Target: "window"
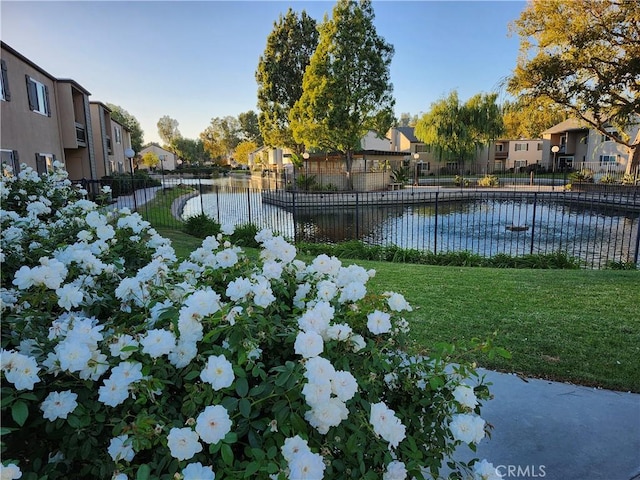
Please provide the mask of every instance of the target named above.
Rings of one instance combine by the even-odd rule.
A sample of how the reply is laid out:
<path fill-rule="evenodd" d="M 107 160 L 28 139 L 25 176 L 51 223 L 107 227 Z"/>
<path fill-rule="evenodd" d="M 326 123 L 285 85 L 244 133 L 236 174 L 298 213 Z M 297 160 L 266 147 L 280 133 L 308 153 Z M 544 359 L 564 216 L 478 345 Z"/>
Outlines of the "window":
<path fill-rule="evenodd" d="M 115 165 L 115 161 L 111 160 L 109 160 L 109 174 L 111 175 L 114 173 L 116 173 Z"/>
<path fill-rule="evenodd" d="M 114 136 L 116 144 L 121 144 L 122 142 L 121 134 L 121 130 L 119 126 L 115 125 L 114 128 Z"/>
<path fill-rule="evenodd" d="M 2 149 L 0 152 L 0 159 L 1 157 L 0 163 L 7 165 L 11 167 L 14 175 L 19 173 L 20 171 L 19 158 L 17 150 L 8 150 Z"/>
<path fill-rule="evenodd" d="M 6 101 L 10 101 L 10 92 L 9 88 L 7 72 L 6 63 L 4 60 L 0 60 L 0 70 L 1 74 L 0 83 L 0 100 Z"/>
<path fill-rule="evenodd" d="M 601 142 L 606 142 L 613 141 L 612 136 L 609 136 L 612 135 L 616 135 L 617 137 L 617 132 L 615 131 L 612 131 L 608 132 L 610 135 L 606 135 L 602 134 L 601 137 Z"/>
<path fill-rule="evenodd" d="M 524 143 L 516 143 L 515 146 L 515 151 L 528 151 L 528 144 Z"/>
<path fill-rule="evenodd" d="M 53 167 L 53 162 L 55 161 L 55 157 L 53 154 L 43 153 L 36 153 L 36 170 L 39 175 L 46 174 L 52 171 Z"/>
<path fill-rule="evenodd" d="M 537 146 L 537 151 L 541 151 L 543 148 L 543 147 L 542 143 L 538 143 Z"/>
<path fill-rule="evenodd" d="M 610 163 L 614 163 L 617 162 L 617 155 L 600 155 L 600 164 Z"/>
<path fill-rule="evenodd" d="M 503 152 L 504 145 L 502 144 L 496 144 L 495 147 L 495 152 Z"/>
<path fill-rule="evenodd" d="M 426 144 L 418 144 L 416 145 L 415 146 L 415 153 L 427 153 L 431 152 L 431 146 Z"/>
<path fill-rule="evenodd" d="M 124 167 L 123 162 L 118 162 L 118 173 L 123 174 L 124 172 Z"/>
<path fill-rule="evenodd" d="M 527 161 L 525 160 L 515 160 L 514 163 L 514 168 L 517 169 L 525 168 L 527 165 Z"/>
<path fill-rule="evenodd" d="M 26 75 L 26 77 L 29 106 L 30 110 L 47 116 L 51 116 L 48 87 L 45 85 Z"/>

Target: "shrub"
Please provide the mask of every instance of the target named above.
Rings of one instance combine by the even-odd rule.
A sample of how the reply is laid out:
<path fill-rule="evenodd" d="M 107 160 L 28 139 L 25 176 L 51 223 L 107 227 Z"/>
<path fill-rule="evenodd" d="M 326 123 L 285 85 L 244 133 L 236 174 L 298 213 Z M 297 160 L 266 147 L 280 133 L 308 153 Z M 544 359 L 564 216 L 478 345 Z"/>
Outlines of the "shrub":
<path fill-rule="evenodd" d="M 191 216 L 185 219 L 182 229 L 187 234 L 203 239 L 207 237 L 207 236 L 216 235 L 221 232 L 221 225 L 212 218 L 204 213 L 199 213 L 201 214 Z"/>
<path fill-rule="evenodd" d="M 625 185 L 635 185 L 640 184 L 640 177 L 636 178 L 633 174 L 625 173 L 622 178 L 622 184 Z"/>
<path fill-rule="evenodd" d="M 136 212 L 100 210 L 93 202 L 63 198 L 72 192 L 61 171 L 36 181 L 34 171 L 25 167 L 19 178 L 3 177 L 0 193 L 3 202 L 28 187 L 26 199 L 2 214 L 2 351 L 2 473 L 25 479 L 96 478 L 185 478 L 290 478 L 304 478 L 360 479 L 437 476 L 443 461 L 463 442 L 475 449 L 488 427 L 480 416 L 480 402 L 490 396 L 487 387 L 471 366 L 451 355 L 458 348 L 444 345 L 429 358 L 412 356 L 408 325 L 401 315 L 412 308 L 401 294 L 388 292 L 377 296 L 367 292 L 366 282 L 375 273 L 353 265 L 344 267 L 337 258 L 321 254 L 308 264 L 295 259 L 297 249 L 269 231 L 260 231 L 254 240 L 261 244 L 260 261 L 251 261 L 227 239 L 234 232 L 224 225 L 217 236 L 208 236 L 186 261 L 178 262 L 169 241 L 159 236 Z M 457 476 L 488 471 L 487 462 L 450 462 Z M 48 191 L 56 202 L 30 194 Z"/>
<path fill-rule="evenodd" d="M 483 187 L 498 187 L 500 182 L 499 181 L 498 177 L 494 175 L 485 175 L 484 177 L 478 180 L 478 186 Z"/>
<path fill-rule="evenodd" d="M 604 184 L 615 184 L 619 182 L 617 180 L 613 175 L 609 174 L 605 174 L 607 175 L 603 175 L 599 180 L 599 183 Z"/>
<path fill-rule="evenodd" d="M 578 171 L 570 173 L 569 176 L 571 183 L 593 183 L 594 179 L 594 172 L 589 169 L 583 169 Z"/>

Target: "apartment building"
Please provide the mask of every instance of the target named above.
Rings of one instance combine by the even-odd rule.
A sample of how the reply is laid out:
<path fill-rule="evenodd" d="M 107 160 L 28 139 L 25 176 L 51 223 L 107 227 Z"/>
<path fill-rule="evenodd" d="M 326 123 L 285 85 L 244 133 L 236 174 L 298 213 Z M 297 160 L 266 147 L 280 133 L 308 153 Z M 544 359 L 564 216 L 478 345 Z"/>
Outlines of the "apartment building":
<path fill-rule="evenodd" d="M 612 138 L 576 119 L 569 119 L 543 132 L 543 163 L 560 170 L 566 166 L 571 169 L 577 170 L 588 169 L 597 174 L 631 173 L 630 148 L 615 142 Z M 637 124 L 626 131 L 627 135 L 637 143 L 640 136 L 640 128 Z M 606 130 L 612 133 L 616 131 L 613 126 Z"/>
<path fill-rule="evenodd" d="M 488 164 L 486 169 L 487 173 L 520 172 L 527 170 L 529 168 L 547 168 L 542 164 L 543 156 L 543 139 L 502 139 L 493 141 L 486 158 Z M 482 165 L 482 153 L 476 161 L 477 165 Z"/>
<path fill-rule="evenodd" d="M 92 135 L 94 140 L 95 148 L 96 166 L 97 178 L 120 173 L 131 173 L 133 167 L 131 159 L 126 157 L 125 152 L 131 145 L 130 133 L 126 128 L 111 117 L 111 111 L 104 103 L 91 101 L 90 108 L 93 130 Z"/>
<path fill-rule="evenodd" d="M 122 171 L 128 170 L 123 151 L 131 145 L 129 133 L 122 126 L 111 121 L 109 112 L 105 118 L 110 122 L 101 122 L 100 116 L 94 117 L 88 90 L 72 79 L 58 79 L 5 43 L 0 41 L 1 50 L 0 61 L 1 66 L 0 117 L 0 151 L 2 163 L 11 165 L 16 172 L 23 163 L 35 169 L 41 174 L 49 171 L 56 159 L 64 164 L 71 180 L 96 179 L 118 170 L 118 165 L 122 162 Z M 117 126 L 119 130 L 120 148 L 115 148 L 110 143 Z"/>

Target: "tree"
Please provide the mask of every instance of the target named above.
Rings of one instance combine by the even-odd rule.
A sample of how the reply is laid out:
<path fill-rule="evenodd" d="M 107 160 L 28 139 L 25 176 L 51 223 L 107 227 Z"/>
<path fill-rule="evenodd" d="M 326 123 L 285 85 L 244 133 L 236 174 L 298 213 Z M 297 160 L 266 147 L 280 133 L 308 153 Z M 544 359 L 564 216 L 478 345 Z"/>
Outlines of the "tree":
<path fill-rule="evenodd" d="M 462 168 L 465 160 L 474 156 L 478 148 L 488 144 L 503 132 L 502 118 L 500 109 L 496 103 L 497 94 L 477 94 L 464 104 L 460 103 L 457 91 L 453 91 L 448 97 L 433 103 L 430 110 L 418 122 L 415 128 L 415 136 L 420 140 L 434 147 L 449 158 L 456 159 Z"/>
<path fill-rule="evenodd" d="M 540 98 L 525 102 L 521 97 L 514 102 L 506 101 L 502 106 L 502 112 L 505 137 L 511 139 L 526 138 L 533 139 L 542 137 L 542 132 L 567 119 L 567 114 L 556 105 L 552 103 L 547 99 Z"/>
<path fill-rule="evenodd" d="M 237 163 L 245 165 L 248 165 L 249 155 L 250 153 L 255 151 L 258 147 L 256 143 L 252 141 L 243 141 L 237 146 L 234 152 L 234 158 Z"/>
<path fill-rule="evenodd" d="M 203 142 L 197 139 L 195 140 L 182 137 L 176 137 L 173 141 L 171 146 L 174 152 L 178 157 L 189 165 L 201 165 L 209 158 L 204 148 Z"/>
<path fill-rule="evenodd" d="M 213 158 L 219 161 L 228 158 L 240 142 L 239 134 L 240 124 L 237 118 L 228 116 L 223 118 L 217 117 L 212 119 L 210 125 L 200 134 L 200 138 L 203 142 L 204 148 Z"/>
<path fill-rule="evenodd" d="M 154 168 L 159 164 L 160 160 L 158 156 L 153 152 L 150 151 L 145 153 L 142 157 L 142 163 L 146 166 L 150 168 Z"/>
<path fill-rule="evenodd" d="M 514 73 L 508 81 L 508 92 L 526 99 L 545 98 L 559 106 L 566 112 L 630 149 L 627 171 L 637 166 L 640 159 L 635 153 L 638 145 L 638 137 L 632 138 L 627 134 L 629 127 L 638 124 L 640 116 L 640 60 L 640 2 L 628 0 L 584 0 L 577 2 L 547 0 L 530 2 L 511 27 L 520 37 L 520 55 Z M 608 127 L 615 127 L 616 131 L 612 133 Z"/>
<path fill-rule="evenodd" d="M 172 145 L 173 140 L 181 136 L 177 126 L 179 125 L 178 121 L 166 115 L 161 117 L 157 123 L 158 133 L 160 137 L 165 143 L 167 145 Z"/>
<path fill-rule="evenodd" d="M 399 128 L 400 127 L 415 127 L 416 124 L 418 120 L 418 115 L 413 115 L 413 117 L 410 113 L 406 112 L 405 113 L 401 113 L 398 123 Z"/>
<path fill-rule="evenodd" d="M 394 103 L 389 68 L 394 51 L 393 47 L 377 34 L 373 23 L 374 15 L 371 2 L 367 0 L 357 3 L 351 0 L 339 0 L 333 10 L 333 17 L 320 25 L 320 37 L 318 46 L 303 77 L 303 93 L 290 112 L 290 120 L 294 139 L 305 146 L 341 152 L 345 158 L 349 186 L 352 187 L 351 169 L 353 152 L 361 147 L 361 140 L 371 129 L 384 136 L 395 121 L 393 111 Z"/>
<path fill-rule="evenodd" d="M 135 152 L 139 152 L 142 150 L 144 141 L 144 133 L 137 119 L 123 108 L 114 104 L 106 103 L 106 105 L 111 111 L 111 117 L 126 128 L 130 132 L 131 140 L 131 147 Z"/>
<path fill-rule="evenodd" d="M 257 146 L 261 146 L 264 144 L 259 124 L 258 115 L 252 110 L 239 114 L 238 119 L 240 126 L 240 134 L 244 141 L 254 142 Z"/>
<path fill-rule="evenodd" d="M 298 153 L 303 152 L 303 147 L 294 140 L 289 123 L 289 113 L 302 94 L 302 81 L 305 70 L 318 43 L 317 22 L 303 11 L 299 16 L 290 7 L 285 16 L 281 15 L 273 30 L 268 36 L 265 50 L 259 61 L 256 73 L 258 88 L 259 127 L 264 143 L 273 147 L 287 147 Z"/>

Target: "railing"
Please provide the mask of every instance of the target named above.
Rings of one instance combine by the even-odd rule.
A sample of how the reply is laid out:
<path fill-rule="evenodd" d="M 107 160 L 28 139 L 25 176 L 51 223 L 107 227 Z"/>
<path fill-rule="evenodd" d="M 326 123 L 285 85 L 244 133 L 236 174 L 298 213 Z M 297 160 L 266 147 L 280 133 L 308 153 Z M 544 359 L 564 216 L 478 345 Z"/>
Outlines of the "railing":
<path fill-rule="evenodd" d="M 640 248 L 640 191 L 637 187 L 599 192 L 566 191 L 550 186 L 534 190 L 527 186 L 509 188 L 412 187 L 394 191 L 358 192 L 331 192 L 264 189 L 264 185 L 275 185 L 266 178 L 254 178 L 250 180 L 178 178 L 164 177 L 161 187 L 148 188 L 136 178 L 134 184 L 138 190 L 135 203 L 131 195 L 115 199 L 116 205 L 135 208 L 148 220 L 161 222 L 164 227 L 181 229 L 185 218 L 203 213 L 220 223 L 251 224 L 278 232 L 293 241 L 325 242 L 332 243 L 356 239 L 371 245 L 390 245 L 436 253 L 467 251 L 487 257 L 503 254 L 516 256 L 562 252 L 579 259 L 587 268 L 602 268 L 611 262 L 637 264 Z M 179 186 L 185 190 L 178 195 L 168 193 Z M 114 192 L 120 188 L 112 184 Z M 159 220 L 159 212 L 165 217 Z"/>

